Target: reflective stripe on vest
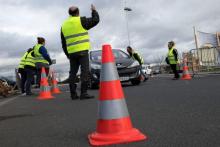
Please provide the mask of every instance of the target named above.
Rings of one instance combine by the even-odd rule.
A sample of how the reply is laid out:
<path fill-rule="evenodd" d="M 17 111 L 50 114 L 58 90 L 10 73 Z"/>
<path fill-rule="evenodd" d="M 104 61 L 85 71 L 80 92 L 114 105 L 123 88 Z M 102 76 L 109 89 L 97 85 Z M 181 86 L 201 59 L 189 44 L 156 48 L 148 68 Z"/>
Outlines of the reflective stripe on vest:
<path fill-rule="evenodd" d="M 69 54 L 81 51 L 88 50 L 90 49 L 90 45 L 88 31 L 84 29 L 81 23 L 81 21 L 80 17 L 73 17 L 71 16 L 63 23 L 62 28 L 62 32 L 64 36 L 66 42 L 67 50 Z"/>
<path fill-rule="evenodd" d="M 44 45 L 40 44 L 36 44 L 34 47 L 35 60 L 37 64 L 38 61 L 38 63 L 42 63 L 49 64 L 49 62 L 43 58 L 42 54 L 39 52 L 40 48 Z"/>
<path fill-rule="evenodd" d="M 177 62 L 173 53 L 174 48 L 173 48 L 169 50 L 168 55 L 168 59 L 170 64 L 177 64 Z"/>
<path fill-rule="evenodd" d="M 32 52 L 29 52 L 25 61 L 25 65 L 31 66 L 33 67 L 37 66 L 35 64 L 35 57 L 32 56 L 32 53 L 35 51 L 30 51 Z"/>
<path fill-rule="evenodd" d="M 28 53 L 29 52 L 25 52 L 25 53 L 22 57 L 19 64 L 18 68 L 24 69 L 24 68 L 26 57 Z"/>

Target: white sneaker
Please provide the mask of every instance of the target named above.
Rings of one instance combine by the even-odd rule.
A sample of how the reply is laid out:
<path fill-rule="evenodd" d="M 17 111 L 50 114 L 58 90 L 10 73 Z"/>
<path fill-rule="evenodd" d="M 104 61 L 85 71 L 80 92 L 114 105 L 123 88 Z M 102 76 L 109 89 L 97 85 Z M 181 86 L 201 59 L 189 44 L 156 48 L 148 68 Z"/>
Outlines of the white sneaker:
<path fill-rule="evenodd" d="M 26 96 L 26 93 L 22 93 L 21 96 Z"/>

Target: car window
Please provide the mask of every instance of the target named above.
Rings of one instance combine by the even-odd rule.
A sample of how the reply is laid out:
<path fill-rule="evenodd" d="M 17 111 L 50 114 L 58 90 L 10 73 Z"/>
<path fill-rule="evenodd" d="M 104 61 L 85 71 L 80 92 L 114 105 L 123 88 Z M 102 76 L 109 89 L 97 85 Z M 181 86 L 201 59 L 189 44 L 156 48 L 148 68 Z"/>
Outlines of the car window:
<path fill-rule="evenodd" d="M 129 56 L 127 54 L 120 50 L 113 50 L 113 52 L 115 59 L 129 58 Z"/>
<path fill-rule="evenodd" d="M 100 50 L 98 51 L 91 51 L 90 54 L 90 59 L 94 61 L 101 61 L 102 51 Z M 117 49 L 113 50 L 113 52 L 115 59 L 118 59 L 129 58 L 128 54 L 127 54 L 120 50 L 115 50 Z"/>
<path fill-rule="evenodd" d="M 102 53 L 101 51 L 94 51 L 90 52 L 90 59 L 94 61 L 101 61 L 101 57 Z"/>

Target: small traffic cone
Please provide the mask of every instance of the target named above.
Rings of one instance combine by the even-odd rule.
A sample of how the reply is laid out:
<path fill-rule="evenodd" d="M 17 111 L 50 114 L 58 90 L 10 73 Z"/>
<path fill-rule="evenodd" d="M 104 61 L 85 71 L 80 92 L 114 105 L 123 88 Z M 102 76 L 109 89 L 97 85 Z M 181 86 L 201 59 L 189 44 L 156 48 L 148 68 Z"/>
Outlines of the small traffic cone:
<path fill-rule="evenodd" d="M 98 105 L 98 116 L 96 132 L 94 132 L 88 135 L 89 141 L 92 146 L 98 146 L 118 144 L 139 141 L 147 139 L 148 138 L 137 129 L 133 128 L 127 108 L 126 102 L 124 98 L 124 94 L 122 89 L 117 70 L 115 65 L 113 53 L 110 45 L 104 45 L 102 52 L 102 67 L 100 79 L 100 85 Z"/>
<path fill-rule="evenodd" d="M 47 78 L 46 74 L 45 69 L 46 68 L 42 67 L 41 75 L 40 88 L 40 94 L 38 98 L 39 100 L 43 100 L 55 98 L 51 95 L 50 89 Z"/>
<path fill-rule="evenodd" d="M 189 72 L 186 60 L 184 60 L 183 72 L 182 77 L 181 79 L 184 80 L 191 80 L 191 74 L 190 76 Z"/>
<path fill-rule="evenodd" d="M 59 88 L 58 87 L 56 78 L 54 72 L 52 72 L 52 88 L 51 92 L 54 94 L 60 94 L 61 92 Z"/>

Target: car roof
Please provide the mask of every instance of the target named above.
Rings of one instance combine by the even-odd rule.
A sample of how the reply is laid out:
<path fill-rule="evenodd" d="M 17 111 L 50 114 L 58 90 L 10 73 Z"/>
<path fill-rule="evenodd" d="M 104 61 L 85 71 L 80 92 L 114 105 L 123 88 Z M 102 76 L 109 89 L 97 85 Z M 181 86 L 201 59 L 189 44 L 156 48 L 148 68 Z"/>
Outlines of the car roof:
<path fill-rule="evenodd" d="M 89 52 L 97 51 L 101 51 L 103 49 L 93 49 L 89 50 Z M 112 50 L 116 50 L 125 51 L 123 49 L 117 48 L 112 48 Z"/>

